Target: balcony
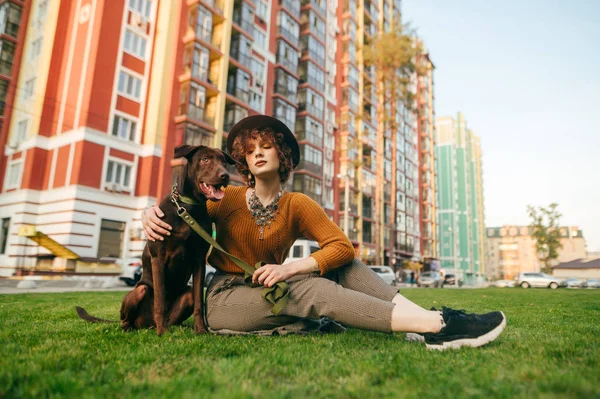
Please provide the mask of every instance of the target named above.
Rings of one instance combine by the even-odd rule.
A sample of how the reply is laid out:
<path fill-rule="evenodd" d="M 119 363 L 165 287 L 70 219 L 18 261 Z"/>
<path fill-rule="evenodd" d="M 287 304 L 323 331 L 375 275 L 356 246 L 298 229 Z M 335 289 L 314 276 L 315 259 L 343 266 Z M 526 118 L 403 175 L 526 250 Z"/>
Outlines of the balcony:
<path fill-rule="evenodd" d="M 325 1 L 321 0 L 302 0 L 302 6 L 305 6 L 310 4 L 312 8 L 318 12 L 321 16 L 325 17 L 326 15 Z"/>
<path fill-rule="evenodd" d="M 323 170 L 323 169 L 322 165 L 318 165 L 314 163 L 306 161 L 307 160 L 301 160 L 298 165 L 296 169 L 297 171 L 304 170 L 317 175 L 321 175 Z"/>
<path fill-rule="evenodd" d="M 251 66 L 252 60 L 250 56 L 239 51 L 238 49 L 232 48 L 230 54 L 231 57 L 244 67 L 250 70 Z"/>
<path fill-rule="evenodd" d="M 322 120 L 323 118 L 323 109 L 320 109 L 314 105 L 306 102 L 299 102 L 298 105 L 298 112 L 306 111 L 310 113 L 312 115 Z"/>
<path fill-rule="evenodd" d="M 279 25 L 278 30 L 278 34 L 282 36 L 290 42 L 293 46 L 298 47 L 299 45 L 299 35 L 294 33 L 290 30 L 285 27 Z"/>
<path fill-rule="evenodd" d="M 300 15 L 300 5 L 298 1 L 290 0 L 280 0 L 279 2 L 280 6 L 281 6 L 287 10 L 291 15 L 298 19 L 299 19 Z"/>

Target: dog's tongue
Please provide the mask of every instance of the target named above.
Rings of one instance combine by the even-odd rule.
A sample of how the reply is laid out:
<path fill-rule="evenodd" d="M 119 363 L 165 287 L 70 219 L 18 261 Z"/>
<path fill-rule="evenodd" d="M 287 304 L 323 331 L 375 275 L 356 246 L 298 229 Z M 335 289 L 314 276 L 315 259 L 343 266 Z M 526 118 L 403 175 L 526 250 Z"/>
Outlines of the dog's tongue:
<path fill-rule="evenodd" d="M 211 190 L 211 195 L 214 199 L 219 200 L 221 200 L 224 196 L 224 191 L 221 189 L 220 188 L 218 189 L 213 186 L 209 186 Z"/>
<path fill-rule="evenodd" d="M 212 200 L 221 200 L 224 196 L 224 191 L 219 188 L 219 189 L 215 188 L 214 186 L 206 184 L 203 184 L 202 191 L 204 191 L 206 197 Z"/>

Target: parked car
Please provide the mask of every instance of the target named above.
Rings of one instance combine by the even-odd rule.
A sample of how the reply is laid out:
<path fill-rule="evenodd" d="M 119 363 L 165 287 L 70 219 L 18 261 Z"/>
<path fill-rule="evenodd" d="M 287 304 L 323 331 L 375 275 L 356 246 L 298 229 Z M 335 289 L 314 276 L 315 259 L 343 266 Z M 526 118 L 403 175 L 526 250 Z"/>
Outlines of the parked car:
<path fill-rule="evenodd" d="M 311 240 L 303 239 L 299 239 L 294 242 L 289 252 L 288 257 L 284 260 L 283 265 L 291 262 L 309 257 L 313 253 L 319 250 L 320 248 L 317 242 Z"/>
<path fill-rule="evenodd" d="M 449 285 L 456 286 L 456 276 L 453 274 L 446 274 L 444 277 L 443 283 L 442 286 L 443 288 L 443 285 Z M 458 287 L 462 287 L 463 283 L 463 280 L 459 278 L 458 281 Z"/>
<path fill-rule="evenodd" d="M 136 281 L 136 272 L 139 267 L 140 271 L 139 273 L 141 277 L 141 267 L 142 263 L 141 258 L 126 258 L 123 263 L 123 259 L 117 258 L 114 259 L 115 264 L 121 265 L 121 274 L 119 279 L 129 286 L 135 286 L 139 279 L 138 277 Z M 106 257 L 101 259 L 107 259 Z"/>
<path fill-rule="evenodd" d="M 395 277 L 395 275 L 392 268 L 387 266 L 375 265 L 371 266 L 368 267 L 375 272 L 388 284 L 395 286 L 397 285 L 397 281 Z"/>
<path fill-rule="evenodd" d="M 549 288 L 554 289 L 567 286 L 567 280 L 539 272 L 523 272 L 518 275 L 517 279 L 516 284 L 521 286 L 522 288 L 537 287 Z"/>
<path fill-rule="evenodd" d="M 586 288 L 587 286 L 587 282 L 585 279 L 579 278 L 568 278 L 567 281 L 567 288 Z"/>
<path fill-rule="evenodd" d="M 495 286 L 499 288 L 511 288 L 515 287 L 516 284 L 514 280 L 498 280 L 495 282 Z"/>
<path fill-rule="evenodd" d="M 586 283 L 587 284 L 587 288 L 600 288 L 600 279 L 588 279 Z"/>
<path fill-rule="evenodd" d="M 425 272 L 420 275 L 417 281 L 417 286 L 422 287 L 429 287 L 442 288 L 444 284 L 444 280 L 440 272 L 435 272 L 431 271 L 429 272 Z"/>
<path fill-rule="evenodd" d="M 216 270 L 215 268 L 208 264 L 206 264 L 205 272 L 205 276 L 204 283 L 206 287 L 208 286 L 215 274 Z M 191 286 L 193 285 L 193 276 L 188 280 L 188 285 Z"/>

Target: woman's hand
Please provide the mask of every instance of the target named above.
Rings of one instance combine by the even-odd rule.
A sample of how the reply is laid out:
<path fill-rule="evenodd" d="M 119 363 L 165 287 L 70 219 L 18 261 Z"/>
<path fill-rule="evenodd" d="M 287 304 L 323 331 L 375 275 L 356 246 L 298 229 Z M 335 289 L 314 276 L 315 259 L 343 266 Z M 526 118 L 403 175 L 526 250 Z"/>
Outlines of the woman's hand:
<path fill-rule="evenodd" d="M 144 232 L 147 238 L 148 239 L 154 242 L 157 240 L 164 241 L 164 235 L 171 235 L 170 230 L 172 230 L 171 226 L 160 219 L 160 218 L 164 217 L 164 214 L 157 205 L 145 209 L 142 213 L 142 223 Z"/>
<path fill-rule="evenodd" d="M 254 274 L 253 272 L 252 282 L 256 284 L 257 283 L 263 285 L 267 287 L 272 287 L 279 282 L 284 281 L 289 278 L 296 274 L 296 270 L 293 263 L 283 265 L 271 264 L 267 264 L 255 270 Z"/>

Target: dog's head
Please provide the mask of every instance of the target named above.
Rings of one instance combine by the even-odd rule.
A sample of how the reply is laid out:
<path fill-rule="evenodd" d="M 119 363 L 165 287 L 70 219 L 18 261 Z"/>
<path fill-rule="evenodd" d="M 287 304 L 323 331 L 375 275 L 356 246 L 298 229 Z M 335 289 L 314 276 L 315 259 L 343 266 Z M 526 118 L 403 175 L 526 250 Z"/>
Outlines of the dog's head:
<path fill-rule="evenodd" d="M 213 201 L 217 201 L 223 198 L 224 194 L 222 188 L 228 186 L 230 177 L 225 165 L 237 163 L 231 157 L 219 149 L 203 146 L 195 146 L 183 145 L 175 148 L 175 158 L 185 158 L 187 162 L 183 169 L 179 184 L 183 193 L 199 198 L 203 197 Z"/>

